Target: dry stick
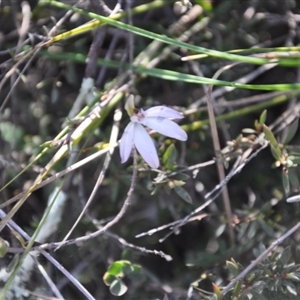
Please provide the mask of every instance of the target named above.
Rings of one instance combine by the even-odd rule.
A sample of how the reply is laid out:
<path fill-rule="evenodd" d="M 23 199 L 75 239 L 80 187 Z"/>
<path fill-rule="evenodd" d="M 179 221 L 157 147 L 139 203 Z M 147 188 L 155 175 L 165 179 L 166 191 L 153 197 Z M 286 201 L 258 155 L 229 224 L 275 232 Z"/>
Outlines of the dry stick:
<path fill-rule="evenodd" d="M 96 237 L 97 237 L 105 232 L 114 225 L 117 224 L 127 211 L 128 207 L 130 206 L 132 197 L 136 183 L 137 179 L 137 154 L 135 148 L 133 151 L 134 162 L 132 178 L 131 185 L 128 191 L 127 196 L 121 209 L 117 215 L 109 222 L 104 226 L 98 230 L 88 235 L 73 239 L 65 241 L 66 242 L 57 242 L 45 244 L 42 245 L 37 247 L 33 247 L 33 250 L 38 250 L 54 248 L 64 246 L 71 245 L 80 242 L 85 242 Z"/>
<path fill-rule="evenodd" d="M 105 28 L 101 27 L 96 29 L 96 32 L 87 57 L 87 63 L 85 71 L 85 78 L 95 78 L 96 72 L 98 66 L 96 62 L 97 62 L 102 45 L 104 41 L 104 33 Z"/>
<path fill-rule="evenodd" d="M 12 168 L 18 171 L 21 170 L 22 170 L 28 166 L 24 163 L 17 163 L 6 158 L 2 155 L 0 155 L 0 167 L 7 168 Z M 29 170 L 36 173 L 45 172 L 45 168 L 38 165 L 32 165 Z M 54 173 L 55 172 L 51 171 L 51 175 L 54 175 Z"/>
<path fill-rule="evenodd" d="M 8 94 L 4 100 L 0 108 L 0 112 L 2 111 L 6 104 L 9 98 L 12 94 L 16 85 L 17 85 L 20 80 L 22 74 L 26 71 L 37 52 L 38 51 L 33 51 L 31 56 L 29 60 L 26 64 L 22 71 L 19 75 L 17 79 L 15 78 L 14 73 L 17 69 L 17 66 L 23 62 L 29 55 L 29 54 L 26 55 L 17 62 L 13 68 L 5 75 L 1 83 L 0 84 L 0 91 L 9 77 L 11 77 L 12 86 Z M 22 9 L 23 17 L 21 26 L 18 30 L 19 36 L 19 40 L 17 45 L 15 49 L 15 55 L 18 53 L 25 39 L 25 37 L 29 29 L 30 23 L 30 7 L 28 3 L 24 1 L 23 3 L 22 1 Z"/>
<path fill-rule="evenodd" d="M 48 33 L 48 37 L 53 37 L 59 33 L 59 30 L 60 28 L 67 19 L 69 17 L 73 14 L 73 11 L 72 10 L 68 10 L 62 18 L 58 21 L 56 23 Z M 76 7 L 76 5 L 73 6 Z"/>
<path fill-rule="evenodd" d="M 104 60 L 109 60 L 111 59 L 113 55 L 113 51 L 116 47 L 120 37 L 120 31 L 119 29 L 115 29 L 115 33 L 113 36 L 111 41 L 110 42 L 109 47 L 105 55 Z M 102 66 L 98 74 L 96 81 L 96 86 L 99 87 L 100 87 L 105 78 L 106 73 L 108 68 L 104 66 Z M 122 62 L 121 63 L 122 65 Z"/>
<path fill-rule="evenodd" d="M 41 251 L 41 252 L 50 262 L 68 278 L 76 287 L 88 300 L 95 300 L 95 299 L 79 281 L 71 274 L 57 261 L 47 252 L 44 250 Z"/>
<path fill-rule="evenodd" d="M 21 5 L 22 7 L 22 14 L 23 16 L 21 25 L 19 29 L 18 28 L 19 38 L 17 46 L 16 51 L 17 52 L 19 52 L 21 46 L 24 41 L 27 34 L 29 30 L 30 24 L 31 11 L 30 6 L 27 1 L 22 1 Z"/>
<path fill-rule="evenodd" d="M 117 43 L 119 40 L 120 30 L 116 28 L 115 27 L 116 32 L 113 36 L 112 41 L 111 39 L 110 44 L 105 56 L 104 60 L 109 60 L 113 54 L 113 51 L 116 47 Z M 117 13 L 121 10 L 121 5 L 119 0 L 114 9 L 111 11 L 102 0 L 99 0 L 99 6 L 100 4 L 102 10 L 107 12 L 111 16 Z M 102 66 L 96 80 L 96 86 L 100 86 L 105 76 L 108 67 Z M 123 64 L 122 59 L 120 62 L 120 66 L 124 65 Z"/>
<path fill-rule="evenodd" d="M 17 46 L 15 50 L 15 55 L 20 51 L 22 46 L 21 46 L 24 41 L 26 36 L 28 33 L 30 26 L 30 22 L 31 10 L 29 5 L 27 1 L 22 1 L 22 21 L 21 25 L 18 29 L 19 38 L 17 44 Z M 9 96 L 7 96 L 7 100 L 10 96 L 11 110 L 11 114 L 12 122 L 15 124 L 19 123 L 18 122 L 18 118 L 19 116 L 16 110 L 18 106 L 19 98 L 16 91 L 15 87 L 16 87 L 21 78 L 21 75 L 16 72 L 11 75 L 10 82 L 11 88 L 9 92 Z M 15 150 L 17 140 L 15 136 L 10 143 L 10 151 Z M 23 72 L 24 74 L 24 69 Z"/>
<path fill-rule="evenodd" d="M 225 295 L 230 289 L 234 287 L 234 286 L 238 281 L 242 279 L 258 264 L 267 257 L 270 252 L 271 252 L 280 244 L 287 238 L 290 236 L 299 229 L 300 229 L 300 222 L 299 222 L 287 232 L 275 241 L 258 257 L 245 269 L 226 286 L 222 291 L 222 295 Z"/>
<path fill-rule="evenodd" d="M 64 299 L 60 292 L 45 269 L 38 260 L 35 255 L 32 255 L 31 257 L 34 261 L 38 269 L 44 278 L 50 288 L 55 296 L 58 297 L 60 298 L 58 299 Z"/>
<path fill-rule="evenodd" d="M 18 77 L 14 82 L 14 83 L 6 97 L 2 103 L 1 107 L 0 108 L 0 112 L 3 110 L 10 97 L 12 92 L 14 88 L 19 82 L 21 78 L 21 74 L 22 76 L 30 65 L 35 56 L 39 50 L 39 48 L 31 53 L 31 56 L 25 66 L 20 73 Z M 13 74 L 17 69 L 17 67 L 30 55 L 28 54 L 26 55 L 16 63 L 10 71 L 6 73 L 4 77 L 0 83 L 0 92 L 8 78 L 13 75 Z"/>
<path fill-rule="evenodd" d="M 16 49 L 15 50 L 15 54 L 16 54 L 20 51 L 22 43 L 24 42 L 25 38 L 28 33 L 30 26 L 30 20 L 31 10 L 29 5 L 27 1 L 22 1 L 22 20 L 21 27 L 17 28 L 19 36 Z M 15 91 L 14 87 L 16 87 L 16 84 L 14 84 L 17 78 L 17 74 L 13 73 L 10 79 L 10 83 L 12 87 L 10 91 L 11 101 L 11 107 L 17 107 L 17 102 L 18 98 Z M 11 143 L 12 148 L 14 148 L 15 140 Z M 13 119 L 14 124 L 15 122 L 15 114 L 12 115 Z M 20 76 L 19 74 L 19 78 L 20 80 Z"/>
<path fill-rule="evenodd" d="M 248 97 L 240 98 L 237 100 L 233 100 L 229 102 L 223 103 L 218 103 L 214 104 L 214 108 L 216 109 L 225 108 L 232 108 L 242 106 L 244 106 L 255 103 L 260 102 L 266 101 L 274 97 L 285 95 L 294 94 L 295 96 L 300 92 L 294 91 L 277 91 L 273 92 L 270 92 L 256 95 Z M 198 112 L 207 111 L 207 107 L 199 107 L 201 108 L 196 108 L 188 109 L 184 111 L 184 115 L 194 114 L 194 113 Z M 213 96 L 214 92 L 212 92 Z"/>
<path fill-rule="evenodd" d="M 208 89 L 207 98 L 207 104 L 209 119 L 215 154 L 217 161 L 219 160 L 221 155 L 219 150 L 221 150 L 217 127 L 215 118 L 213 105 L 211 96 L 212 92 L 212 86 L 210 85 Z M 232 213 L 227 184 L 222 190 L 222 196 L 226 214 L 228 227 L 229 231 L 229 235 L 231 247 L 234 247 L 235 243 L 235 238 L 233 229 L 232 224 Z M 223 164 L 217 163 L 218 174 L 220 182 L 224 181 L 225 177 L 225 172 Z M 213 77 L 214 80 L 219 75 L 217 72 Z"/>
<path fill-rule="evenodd" d="M 109 16 L 112 12 L 112 10 L 107 6 L 103 0 L 90 0 L 91 4 L 93 5 L 97 12 L 98 13 L 99 13 L 103 12 L 105 16 Z"/>
<path fill-rule="evenodd" d="M 141 251 L 143 253 L 158 255 L 163 258 L 167 261 L 172 261 L 173 259 L 170 255 L 166 254 L 162 251 L 154 250 L 146 249 L 148 248 L 138 246 L 128 242 L 123 238 L 122 238 L 115 234 L 109 231 L 106 231 L 106 235 L 118 241 L 122 246 L 134 249 L 135 250 Z"/>
<path fill-rule="evenodd" d="M 140 251 L 144 253 L 158 255 L 165 259 L 167 261 L 171 261 L 173 258 L 169 255 L 164 253 L 163 251 L 151 250 L 144 247 L 141 247 L 128 242 L 123 238 L 107 230 L 104 234 L 111 238 L 115 240 L 124 247 L 125 247 Z M 86 215 L 92 222 L 95 226 L 99 228 L 101 226 L 99 221 L 92 216 L 88 211 L 86 211 Z"/>

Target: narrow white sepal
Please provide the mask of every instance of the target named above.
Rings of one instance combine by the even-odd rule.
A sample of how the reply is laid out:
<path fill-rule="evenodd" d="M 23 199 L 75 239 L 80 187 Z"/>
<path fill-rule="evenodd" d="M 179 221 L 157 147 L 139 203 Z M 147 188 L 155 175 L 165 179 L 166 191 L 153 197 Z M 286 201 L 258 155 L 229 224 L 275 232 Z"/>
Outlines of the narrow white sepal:
<path fill-rule="evenodd" d="M 181 141 L 186 141 L 187 139 L 187 135 L 185 131 L 177 124 L 171 120 L 158 117 L 148 117 L 143 120 L 143 124 L 159 133 L 168 137 L 174 138 Z"/>
<path fill-rule="evenodd" d="M 124 163 L 127 161 L 131 153 L 133 144 L 134 136 L 134 123 L 130 122 L 126 127 L 123 134 L 121 138 L 120 145 L 120 150 L 121 162 Z"/>
<path fill-rule="evenodd" d="M 159 161 L 156 149 L 153 141 L 146 130 L 141 124 L 137 123 L 133 123 L 135 127 L 134 130 L 134 143 L 137 149 L 137 150 L 146 162 L 151 168 L 155 168 L 155 169 L 159 167 Z"/>
<path fill-rule="evenodd" d="M 184 116 L 179 112 L 175 110 L 165 106 L 157 106 L 150 108 L 147 110 L 145 112 L 146 117 L 159 117 L 171 119 L 182 119 Z"/>

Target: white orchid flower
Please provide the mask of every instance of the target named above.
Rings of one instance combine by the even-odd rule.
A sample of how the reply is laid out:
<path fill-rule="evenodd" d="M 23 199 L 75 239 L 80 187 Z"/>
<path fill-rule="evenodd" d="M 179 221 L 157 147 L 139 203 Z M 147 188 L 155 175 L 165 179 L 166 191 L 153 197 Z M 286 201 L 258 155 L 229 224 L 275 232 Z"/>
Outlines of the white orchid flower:
<path fill-rule="evenodd" d="M 126 103 L 125 107 L 129 115 L 131 120 L 125 129 L 120 141 L 120 154 L 122 163 L 126 162 L 131 154 L 133 145 L 134 145 L 140 154 L 150 167 L 155 168 L 159 168 L 159 160 L 154 143 L 144 126 L 148 127 L 163 135 L 182 141 L 187 141 L 187 134 L 179 125 L 168 119 L 179 119 L 184 118 L 182 114 L 172 109 L 165 106 L 156 106 L 144 111 L 143 109 L 138 109 L 134 107 L 133 97 L 129 97 Z"/>

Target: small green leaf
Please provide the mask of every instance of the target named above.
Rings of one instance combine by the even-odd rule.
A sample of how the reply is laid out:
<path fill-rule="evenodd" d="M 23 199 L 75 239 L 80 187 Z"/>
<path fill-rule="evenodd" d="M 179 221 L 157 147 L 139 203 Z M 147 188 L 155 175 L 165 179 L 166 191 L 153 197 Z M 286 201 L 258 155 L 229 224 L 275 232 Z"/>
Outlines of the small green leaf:
<path fill-rule="evenodd" d="M 212 285 L 213 291 L 216 296 L 218 300 L 221 300 L 222 299 L 222 295 L 219 286 L 214 283 L 212 283 Z"/>
<path fill-rule="evenodd" d="M 273 157 L 275 158 L 277 162 L 276 162 L 275 167 L 279 167 L 281 163 L 280 162 L 280 155 L 278 155 L 278 151 L 271 145 L 270 146 L 271 152 Z M 278 166 L 277 163 L 278 162 L 279 162 Z"/>
<path fill-rule="evenodd" d="M 177 187 L 174 187 L 175 192 L 185 201 L 188 203 L 192 204 L 192 199 L 188 192 L 180 186 L 175 186 Z"/>
<path fill-rule="evenodd" d="M 294 156 L 293 161 L 294 166 L 298 164 L 300 164 L 300 157 L 298 156 Z"/>
<path fill-rule="evenodd" d="M 264 295 L 258 293 L 252 289 L 250 295 L 251 293 L 251 297 L 248 299 L 263 300 L 269 300 L 263 296 Z"/>
<path fill-rule="evenodd" d="M 115 262 L 109 267 L 107 272 L 111 275 L 118 276 L 121 274 L 122 274 L 123 270 L 123 265 L 119 262 L 117 261 Z"/>
<path fill-rule="evenodd" d="M 265 124 L 267 115 L 267 110 L 264 110 L 261 114 L 259 120 L 260 125 L 263 126 Z"/>
<path fill-rule="evenodd" d="M 158 185 L 154 185 L 154 189 L 151 191 L 150 195 L 154 195 L 157 194 L 160 189 L 160 186 Z"/>
<path fill-rule="evenodd" d="M 238 265 L 234 262 L 230 261 L 226 261 L 226 265 L 231 275 L 235 277 L 239 274 Z"/>
<path fill-rule="evenodd" d="M 265 134 L 266 139 L 270 142 L 271 150 L 273 155 L 276 160 L 280 161 L 281 157 L 281 151 L 279 147 L 276 139 L 271 130 L 265 125 L 263 125 L 263 130 Z"/>
<path fill-rule="evenodd" d="M 259 132 L 261 132 L 262 127 L 257 119 L 256 121 L 255 119 L 254 126 L 255 130 Z"/>
<path fill-rule="evenodd" d="M 289 143 L 292 140 L 296 133 L 298 129 L 299 123 L 299 118 L 298 118 L 292 123 L 291 127 L 290 127 L 286 137 L 284 140 L 283 144 L 285 145 Z"/>
<path fill-rule="evenodd" d="M 253 252 L 255 256 L 256 257 L 260 256 L 262 253 L 266 251 L 266 247 L 265 246 L 261 241 L 258 246 L 258 247 L 253 249 Z M 269 257 L 266 257 L 264 261 L 266 261 L 267 264 L 269 261 Z"/>
<path fill-rule="evenodd" d="M 208 0 L 195 0 L 195 2 L 201 6 L 204 10 L 204 11 L 211 12 L 213 8 L 212 2 Z"/>
<path fill-rule="evenodd" d="M 133 265 L 129 264 L 131 265 L 124 265 L 123 270 L 123 271 L 125 275 L 129 275 L 133 273 L 134 272 L 134 268 Z"/>
<path fill-rule="evenodd" d="M 131 280 L 135 282 L 141 282 L 145 280 L 145 276 L 142 271 L 142 267 L 140 265 L 134 264 L 130 266 L 132 267 L 132 273 L 128 275 Z"/>
<path fill-rule="evenodd" d="M 238 281 L 235 285 L 234 287 L 232 296 L 235 297 L 233 296 L 237 297 L 240 293 L 242 285 L 241 281 Z"/>
<path fill-rule="evenodd" d="M 168 170 L 174 169 L 172 168 L 174 167 L 177 157 L 177 152 L 175 147 L 174 144 L 171 144 L 167 149 L 164 154 L 162 159 L 164 167 Z"/>
<path fill-rule="evenodd" d="M 128 289 L 124 282 L 120 279 L 115 279 L 110 286 L 110 292 L 115 296 L 120 296 L 124 295 L 127 291 Z"/>
<path fill-rule="evenodd" d="M 142 271 L 142 267 L 141 266 L 137 264 L 133 264 L 132 266 L 133 268 L 133 272 L 138 273 L 140 273 Z"/>
<path fill-rule="evenodd" d="M 279 259 L 282 264 L 285 265 L 287 264 L 290 258 L 291 254 L 290 247 L 287 247 L 287 249 L 286 247 L 280 255 L 280 258 Z"/>
<path fill-rule="evenodd" d="M 284 283 L 286 287 L 288 292 L 296 296 L 298 295 L 297 292 L 297 290 L 293 283 L 289 281 L 285 281 L 285 283 Z"/>
<path fill-rule="evenodd" d="M 284 189 L 286 194 L 288 194 L 290 191 L 290 185 L 288 173 L 287 171 L 283 169 L 282 174 L 282 180 Z"/>
<path fill-rule="evenodd" d="M 294 273 L 289 273 L 287 274 L 286 275 L 286 279 L 287 279 L 299 282 L 300 280 L 299 276 L 298 276 Z"/>
<path fill-rule="evenodd" d="M 116 281 L 116 277 L 115 276 L 110 274 L 107 272 L 106 272 L 103 277 L 103 279 L 104 283 L 108 286 L 110 286 L 115 279 Z"/>
<path fill-rule="evenodd" d="M 118 276 L 123 276 L 123 271 L 124 267 L 130 265 L 131 263 L 129 261 L 125 260 L 119 260 L 121 261 L 116 261 L 109 267 L 107 272 L 111 275 Z"/>
<path fill-rule="evenodd" d="M 180 180 L 185 181 L 189 179 L 191 177 L 188 175 L 183 173 L 179 173 L 171 177 L 177 180 Z"/>
<path fill-rule="evenodd" d="M 257 220 L 261 227 L 265 232 L 266 234 L 267 232 L 267 235 L 271 237 L 275 237 L 275 233 L 273 229 L 269 224 L 264 221 L 266 220 L 259 219 Z"/>

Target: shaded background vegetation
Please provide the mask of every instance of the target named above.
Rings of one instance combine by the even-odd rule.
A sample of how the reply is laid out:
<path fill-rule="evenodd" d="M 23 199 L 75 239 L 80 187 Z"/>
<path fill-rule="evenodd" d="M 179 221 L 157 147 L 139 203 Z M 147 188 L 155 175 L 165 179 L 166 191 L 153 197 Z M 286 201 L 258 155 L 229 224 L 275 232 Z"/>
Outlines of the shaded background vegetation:
<path fill-rule="evenodd" d="M 290 194 L 286 195 L 282 182 L 282 168 L 271 167 L 275 160 L 267 147 L 250 161 L 228 184 L 229 197 L 232 211 L 231 227 L 235 238 L 230 242 L 229 227 L 221 196 L 191 220 L 163 241 L 159 242 L 170 229 L 136 239 L 136 235 L 183 218 L 206 201 L 203 197 L 220 182 L 215 164 L 192 171 L 187 170 L 183 188 L 190 195 L 182 197 L 167 184 L 162 184 L 155 194 L 154 180 L 158 173 L 150 171 L 140 159 L 138 179 L 129 211 L 108 233 L 83 243 L 63 247 L 57 251 L 49 250 L 50 254 L 77 278 L 96 299 L 163 299 L 167 294 L 168 299 L 205 299 L 201 290 L 213 292 L 213 283 L 220 287 L 227 285 L 235 275 L 225 264 L 232 258 L 245 267 L 265 248 L 299 221 L 299 203 L 286 204 L 286 196 L 298 194 L 299 169 L 295 168 Z M 31 15 L 30 26 L 22 38 L 20 31 L 22 22 L 22 1 L 2 1 L 0 3 L 0 62 L 2 83 L 0 93 L 0 149 L 1 187 L 6 184 L 40 153 L 42 143 L 53 140 L 66 124 L 66 119 L 79 92 L 83 77 L 94 77 L 98 103 L 104 101 L 112 86 L 111 82 L 119 78 L 133 53 L 134 58 L 148 47 L 152 40 L 134 34 L 133 45 L 129 34 L 110 25 L 66 39 L 40 50 L 32 59 L 28 57 L 22 61 L 18 54 L 41 41 L 67 11 L 59 8 L 29 0 Z M 195 1 L 187 8 L 181 2 L 182 13 L 176 13 L 174 1 L 123 20 L 143 29 L 176 38 L 198 23 L 204 25 L 189 37 L 187 43 L 221 51 L 237 49 L 290 47 L 299 45 L 299 2 L 290 0 L 282 1 L 269 0 L 259 1 Z M 207 86 L 164 80 L 155 77 L 136 75 L 128 91 L 136 95 L 136 106 L 168 105 L 182 111 L 186 116 L 180 124 L 184 125 L 189 137 L 186 144 L 155 136 L 160 158 L 173 142 L 177 152 L 174 166 L 169 169 L 175 171 L 214 159 L 215 155 L 209 124 L 193 127 L 196 121 L 209 119 L 206 104 Z M 72 234 L 73 239 L 96 230 L 93 220 L 105 224 L 120 211 L 129 188 L 132 175 L 132 161 L 122 165 L 117 149 L 111 159 L 106 175 L 89 209 Z M 245 284 L 236 299 L 246 299 L 255 283 L 262 289 L 256 293 L 267 299 L 298 299 L 299 286 L 285 282 L 284 274 L 294 271 L 299 282 L 297 265 L 291 270 L 284 269 L 288 264 L 299 264 L 299 231 L 277 248 L 253 283 Z M 213 98 L 216 109 L 216 116 L 237 111 L 237 115 L 217 123 L 222 148 L 239 136 L 244 128 L 254 128 L 254 122 L 264 110 L 264 106 L 242 114 L 241 109 L 275 98 L 270 91 L 235 89 Z M 58 230 L 47 241 L 61 241 L 73 225 L 94 187 L 105 159 L 101 157 L 71 173 L 62 187 L 68 198 Z M 239 64 L 223 72 L 218 79 L 234 82 L 244 76 L 250 84 L 299 83 L 299 67 L 276 66 L 263 71 L 252 79 L 246 77 L 262 67 L 250 64 Z M 193 53 L 183 48 L 175 48 L 154 67 L 211 78 L 221 68 L 230 62 L 211 57 L 185 62 L 179 58 Z M 32 193 L 14 217 L 14 221 L 31 236 L 43 215 L 50 194 L 55 186 L 54 182 Z M 271 102 L 267 108 L 267 126 L 279 120 L 276 138 L 281 142 L 299 113 L 298 96 L 283 90 L 288 99 L 278 104 Z M 113 262 L 124 259 L 141 266 L 142 270 L 138 276 L 123 278 L 129 290 L 121 297 L 113 296 L 103 281 L 103 276 Z M 86 133 L 78 148 L 69 149 L 83 158 L 96 151 L 109 141 L 115 111 L 110 109 L 99 126 Z M 54 146 L 37 162 L 1 192 L 1 203 L 28 189 L 58 149 Z M 82 294 L 51 264 L 41 258 L 41 262 L 66 299 L 83 299 Z M 117 68 L 106 67 L 100 64 L 88 67 L 84 60 L 91 55 L 91 46 L 97 35 L 100 41 L 97 46 L 96 57 L 119 62 Z M 91 20 L 87 17 L 71 12 L 57 32 L 69 31 Z M 36 268 L 26 288 L 44 295 L 52 295 Z M 60 1 L 100 14 L 106 14 L 96 1 Z M 146 253 L 120 243 L 120 237 L 137 246 L 164 252 L 174 258 L 170 262 L 158 255 Z M 228 153 L 228 172 L 241 152 L 240 143 Z M 18 241 L 6 227 L 1 233 L 1 237 L 9 242 L 12 247 L 21 247 Z M 178 20 L 197 6 L 196 18 L 185 24 Z M 68 154 L 51 170 L 52 174 L 66 168 Z M 288 245 L 291 250 L 279 268 L 279 255 Z M 1 267 L 6 267 L 15 255 L 9 252 L 1 261 Z M 120 136 L 129 120 L 125 111 L 120 124 Z M 160 57 L 166 47 L 161 45 L 149 60 Z M 257 95 L 257 102 L 246 103 L 245 98 Z M 115 7 L 116 1 L 107 0 L 106 4 L 111 10 Z M 150 1 L 131 1 L 132 8 Z M 299 145 L 299 134 L 292 139 L 292 145 Z M 125 96 L 116 106 L 123 110 Z M 26 68 L 17 84 L 18 73 Z M 274 279 L 269 285 L 264 275 Z M 161 169 L 168 170 L 167 165 L 163 161 Z M 4 83 L 3 79 L 10 72 L 10 78 Z M 11 204 L 3 209 L 7 212 L 12 208 Z M 267 283 L 269 287 L 262 287 L 261 281 Z M 130 3 L 123 2 L 123 10 Z M 237 106 L 231 103 L 242 102 Z M 17 69 L 12 71 L 18 61 Z"/>

